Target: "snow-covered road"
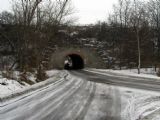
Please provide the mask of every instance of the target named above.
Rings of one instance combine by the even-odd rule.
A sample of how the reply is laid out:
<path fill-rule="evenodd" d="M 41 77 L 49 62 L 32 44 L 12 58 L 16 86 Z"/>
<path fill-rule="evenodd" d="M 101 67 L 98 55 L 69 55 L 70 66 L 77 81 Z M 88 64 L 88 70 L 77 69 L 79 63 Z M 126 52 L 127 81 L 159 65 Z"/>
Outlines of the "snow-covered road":
<path fill-rule="evenodd" d="M 40 89 L 36 92 L 30 93 L 28 96 L 24 97 L 24 95 L 18 98 L 2 104 L 0 108 L 0 120 L 147 120 L 148 116 L 148 115 L 152 115 L 148 120 L 160 120 L 160 115 L 158 119 L 157 119 L 160 109 L 160 94 L 152 92 L 148 92 L 144 91 L 127 88 L 124 88 L 108 85 L 114 82 L 109 80 L 114 80 L 115 85 L 115 80 L 119 81 L 115 75 L 111 76 L 107 75 L 102 75 L 84 71 L 71 71 L 70 75 L 53 83 L 49 85 L 44 88 Z M 129 78 L 121 78 L 119 83 L 121 87 L 123 83 L 121 79 L 127 80 Z M 160 90 L 156 87 L 156 91 Z M 156 103 L 153 105 L 152 102 Z M 139 106 L 144 104 L 144 106 Z M 147 105 L 151 103 L 152 105 Z M 156 119 L 151 119 L 155 117 Z M 128 84 L 123 85 L 127 86 Z"/>

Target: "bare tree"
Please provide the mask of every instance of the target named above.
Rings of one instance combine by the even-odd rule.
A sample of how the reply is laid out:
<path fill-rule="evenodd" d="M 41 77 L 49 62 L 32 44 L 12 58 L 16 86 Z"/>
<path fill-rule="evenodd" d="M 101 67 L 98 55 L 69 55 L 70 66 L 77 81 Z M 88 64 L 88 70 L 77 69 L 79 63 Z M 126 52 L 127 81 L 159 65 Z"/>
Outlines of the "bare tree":
<path fill-rule="evenodd" d="M 129 19 L 131 12 L 130 13 L 131 7 L 131 1 L 129 0 L 119 0 L 118 3 L 119 4 L 114 5 L 114 13 L 112 17 L 112 20 L 111 21 L 115 23 L 116 23 L 117 27 L 119 30 L 118 35 L 117 33 L 118 37 L 117 36 L 118 40 L 116 41 L 118 41 L 119 53 L 119 66 L 121 70 L 122 66 L 122 60 L 123 62 L 122 57 L 123 46 L 124 38 L 125 34 L 124 33 L 126 28 L 130 26 L 128 26 L 130 19 Z"/>
<path fill-rule="evenodd" d="M 125 54 L 128 56 L 125 52 L 125 48 L 126 49 L 130 48 L 128 47 L 131 43 L 134 43 L 134 45 L 132 44 L 132 46 L 137 45 L 137 49 L 135 50 L 129 50 L 136 55 L 133 56 L 135 56 L 134 58 L 138 56 L 138 60 L 134 60 L 132 61 L 138 63 L 138 73 L 140 74 L 141 63 L 142 55 L 143 52 L 141 51 L 147 51 L 143 48 L 140 47 L 147 45 L 150 41 L 149 34 L 148 34 L 149 28 L 148 23 L 149 25 L 149 15 L 147 11 L 146 2 L 142 2 L 138 0 L 119 0 L 118 4 L 114 5 L 114 12 L 110 18 L 111 18 L 110 21 L 111 21 L 116 25 L 114 26 L 118 29 L 117 32 L 118 39 L 117 46 L 119 49 L 119 54 L 118 58 L 120 59 L 120 70 L 121 68 L 121 62 L 126 61 Z M 136 43 L 138 44 L 136 45 L 135 42 Z M 148 35 L 146 35 L 147 33 Z M 136 42 L 135 41 L 136 39 Z M 141 50 L 142 49 L 144 50 Z M 133 51 L 135 52 L 132 52 Z M 144 56 L 143 57 L 144 59 Z M 129 65 L 129 62 L 128 63 Z"/>
<path fill-rule="evenodd" d="M 41 5 L 42 1 L 43 0 L 32 0 L 34 1 L 28 0 L 13 0 L 13 11 L 18 23 L 21 24 L 28 26 L 31 25 L 32 21 L 33 22 L 36 12 L 37 9 L 40 3 Z"/>
<path fill-rule="evenodd" d="M 21 70 L 23 71 L 23 70 L 30 60 L 29 59 L 34 56 L 35 61 L 37 61 L 37 65 L 42 66 L 38 64 L 40 60 L 41 62 L 41 55 L 43 51 L 47 46 L 48 45 L 48 41 L 53 40 L 55 36 L 54 33 L 57 29 L 59 25 L 65 23 L 67 20 L 66 16 L 67 17 L 73 13 L 73 10 L 71 4 L 71 0 L 12 0 L 13 2 L 13 11 L 16 25 L 16 29 L 17 33 L 16 32 L 17 38 L 17 58 L 19 62 Z"/>
<path fill-rule="evenodd" d="M 73 14 L 74 10 L 74 9 L 71 4 L 71 0 L 56 0 L 54 1 L 50 0 L 48 1 L 50 2 L 46 3 L 45 7 L 46 6 L 44 10 L 45 16 L 45 20 L 43 20 L 51 24 L 56 24 L 58 25 L 65 22 L 66 18 L 70 15 Z"/>
<path fill-rule="evenodd" d="M 149 18 L 151 27 L 154 29 L 154 34 L 155 38 L 154 39 L 155 57 L 156 57 L 155 64 L 155 71 L 156 69 L 156 65 L 157 67 L 156 63 L 159 61 L 160 55 L 160 1 L 158 0 L 150 0 L 148 3 L 148 13 L 150 14 Z"/>
<path fill-rule="evenodd" d="M 147 20 L 147 16 L 145 8 L 144 10 L 145 5 L 144 3 L 137 0 L 134 0 L 133 5 L 134 7 L 132 8 L 130 20 L 131 25 L 133 28 L 137 42 L 138 58 L 138 74 L 140 74 L 141 64 L 141 47 L 140 43 L 141 45 L 140 40 L 140 31 L 143 25 L 143 23 Z"/>
<path fill-rule="evenodd" d="M 29 56 L 29 52 L 28 54 L 31 44 L 31 39 L 33 36 L 31 38 L 31 36 L 33 29 L 32 24 L 34 23 L 34 19 L 36 15 L 36 11 L 39 5 L 41 4 L 42 0 L 32 0 L 34 1 L 28 0 L 13 0 L 13 11 L 15 19 L 16 26 L 17 36 L 17 48 L 16 52 L 17 52 L 16 56 L 19 62 L 20 67 L 21 71 L 23 71 L 29 60 L 28 61 Z"/>

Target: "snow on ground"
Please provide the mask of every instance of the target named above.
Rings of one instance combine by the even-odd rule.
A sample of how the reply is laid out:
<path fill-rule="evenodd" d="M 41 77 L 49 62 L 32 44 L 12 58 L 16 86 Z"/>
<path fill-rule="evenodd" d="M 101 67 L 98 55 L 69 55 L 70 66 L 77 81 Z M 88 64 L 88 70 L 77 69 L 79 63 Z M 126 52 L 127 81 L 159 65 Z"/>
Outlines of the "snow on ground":
<path fill-rule="evenodd" d="M 149 78 L 160 79 L 160 76 L 159 78 L 154 70 L 154 68 L 144 68 L 142 69 L 141 70 L 141 74 L 138 74 L 138 73 L 137 69 L 132 69 L 122 70 L 118 70 L 104 69 L 89 69 L 89 71 L 97 72 L 101 72 L 103 74 L 104 73 L 105 75 L 105 72 L 109 72 L 114 73 L 118 75 L 131 76 L 138 77 Z"/>
<path fill-rule="evenodd" d="M 113 94 L 114 89 L 117 89 L 118 93 L 118 94 L 116 95 L 120 97 L 118 98 L 121 103 L 121 120 L 160 120 L 160 93 L 152 91 L 141 90 L 137 89 L 121 87 L 116 87 L 112 86 L 111 89 L 112 89 L 111 93 Z M 130 76 L 147 78 L 151 78 L 160 80 L 160 77 L 157 77 L 156 74 L 152 68 L 148 68 L 146 69 L 142 69 L 141 72 L 142 72 L 139 76 L 136 69 L 128 70 L 114 70 L 96 69 L 91 69 L 87 70 L 90 71 L 94 73 L 105 74 L 113 76 L 120 77 L 124 76 L 126 78 L 127 76 L 128 80 Z M 102 90 L 99 91 L 106 89 L 107 91 L 107 86 L 106 86 L 102 84 L 100 85 L 99 85 Z M 114 100 L 114 95 L 113 98 Z M 116 97 L 115 99 L 117 99 Z"/>
<path fill-rule="evenodd" d="M 43 91 L 44 90 L 40 91 L 39 90 L 35 91 L 36 95 L 42 96 L 42 93 L 47 96 L 37 101 L 37 98 L 32 100 L 36 103 L 42 101 L 52 96 L 57 101 L 60 101 L 60 104 L 55 104 L 55 106 L 53 107 L 60 105 L 63 100 L 61 102 L 61 99 L 65 96 L 67 96 L 73 92 L 81 86 L 81 87 L 85 87 L 87 90 L 82 89 L 83 92 L 79 91 L 81 93 L 76 93 L 73 98 L 72 97 L 68 97 L 72 99 L 68 102 L 70 102 L 71 103 L 66 105 L 72 105 L 72 104 L 75 99 L 76 103 L 73 107 L 78 108 L 75 106 L 82 106 L 83 108 L 84 103 L 82 102 L 86 102 L 86 95 L 89 96 L 87 92 L 89 90 L 90 95 L 95 87 L 96 87 L 93 100 L 87 99 L 90 101 L 92 101 L 89 108 L 87 112 L 85 111 L 86 116 L 83 120 L 101 120 L 106 119 L 107 116 L 118 118 L 114 120 L 119 120 L 119 117 L 121 117 L 121 120 L 160 120 L 160 93 L 151 91 L 149 91 L 134 89 L 122 87 L 118 87 L 112 86 L 106 84 L 94 83 L 87 82 L 87 86 L 86 83 L 83 79 L 70 75 L 67 76 L 67 80 L 65 80 L 64 80 L 65 76 L 66 75 L 62 74 L 62 80 L 58 81 L 49 87 L 44 88 L 42 88 L 47 90 L 47 92 L 43 93 Z M 46 71 L 49 76 L 56 76 L 59 72 L 55 70 L 51 71 Z M 60 92 L 60 90 L 63 90 L 61 94 L 56 97 L 53 96 L 56 92 Z M 59 87 L 55 90 L 53 89 L 56 87 L 57 82 L 58 83 L 62 85 L 63 86 Z M 3 80 L 7 81 L 4 78 L 0 79 L 4 84 Z M 67 83 L 65 84 L 61 84 L 61 82 L 63 83 L 64 81 Z M 71 84 L 74 81 L 76 81 L 74 85 Z M 46 103 L 47 104 L 45 107 L 48 105 L 50 108 L 50 104 Z M 70 85 L 70 83 L 72 87 L 68 87 L 66 86 Z M 89 85 L 92 85 L 91 90 Z M 66 113 L 67 112 L 62 112 L 62 114 Z M 50 101 L 54 102 L 54 99 Z M 45 112 L 41 109 L 38 109 L 43 111 L 43 113 Z M 66 108 L 65 104 L 63 107 Z M 43 84 L 47 82 L 46 80 Z M 27 103 L 31 101 L 30 99 Z M 106 109 L 107 111 L 108 109 L 107 114 L 106 113 Z M 1 87 L 0 85 L 0 89 L 1 91 Z M 27 108 L 31 108 L 33 107 L 29 107 Z M 52 77 L 51 78 L 50 80 L 52 80 Z M 11 80 L 8 81 L 11 82 Z M 65 91 L 63 91 L 64 88 Z M 51 93 L 53 94 L 48 94 Z M 39 111 L 38 114 L 39 116 Z"/>
<path fill-rule="evenodd" d="M 122 120 L 160 120 L 160 93 L 156 92 L 152 92 L 143 90 L 132 89 L 119 87 L 118 89 L 121 95 L 121 102 L 122 100 L 121 107 L 121 116 Z"/>
<path fill-rule="evenodd" d="M 61 71 L 57 70 L 48 70 L 50 71 L 46 71 L 47 76 L 50 77 L 51 77 L 59 73 Z"/>
<path fill-rule="evenodd" d="M 156 72 L 155 73 L 154 68 L 145 68 L 141 69 L 141 74 L 138 74 L 138 73 L 137 69 L 122 70 L 115 70 L 111 72 L 113 72 L 126 75 L 136 76 L 141 77 L 154 78 L 158 78 Z"/>
<path fill-rule="evenodd" d="M 30 87 L 30 85 L 26 83 L 22 82 L 25 84 L 23 85 L 18 82 L 18 78 L 19 72 L 16 72 L 15 70 L 13 77 L 14 78 L 16 79 L 11 79 L 3 78 L 0 74 L 0 97 L 3 96 L 3 98 L 6 94 L 6 96 L 11 94 L 22 90 L 23 89 L 27 89 L 25 88 Z M 56 75 L 56 73 L 57 75 L 59 71 L 57 70 L 51 70 L 46 72 L 49 78 L 50 78 Z M 36 83 L 36 79 L 35 74 L 29 73 L 27 73 L 27 78 L 33 82 L 34 83 Z"/>
<path fill-rule="evenodd" d="M 11 93 L 20 89 L 22 89 L 26 87 L 26 86 L 21 85 L 20 83 L 15 80 L 10 80 L 5 78 L 1 78 L 0 81 L 0 96 L 10 93 Z"/>
<path fill-rule="evenodd" d="M 160 120 L 160 93 L 151 91 L 147 91 L 143 90 L 133 89 L 122 87 L 109 86 L 104 84 L 96 83 L 96 94 L 92 103 L 89 109 L 88 114 L 85 119 L 86 120 L 99 120 L 100 115 L 101 117 L 103 116 L 107 118 L 107 116 L 113 117 L 116 120 Z M 110 112 L 105 112 L 104 113 L 105 109 L 110 109 Z M 104 99 L 99 99 L 102 98 Z"/>

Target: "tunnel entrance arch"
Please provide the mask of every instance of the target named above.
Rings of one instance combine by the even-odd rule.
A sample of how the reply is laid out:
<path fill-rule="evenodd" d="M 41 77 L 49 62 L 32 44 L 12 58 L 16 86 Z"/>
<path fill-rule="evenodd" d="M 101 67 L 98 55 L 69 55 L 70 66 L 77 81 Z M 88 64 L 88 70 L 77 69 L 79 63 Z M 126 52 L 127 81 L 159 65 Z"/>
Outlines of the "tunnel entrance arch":
<path fill-rule="evenodd" d="M 40 61 L 41 66 L 42 64 L 43 69 L 54 69 L 52 68 L 61 69 L 67 68 L 70 69 L 83 69 L 84 67 L 95 68 L 106 68 L 106 64 L 109 65 L 107 61 L 108 59 L 108 53 L 106 53 L 106 46 L 105 46 L 100 42 L 93 38 L 89 38 L 85 39 L 70 35 L 67 31 L 66 33 L 68 34 L 64 34 L 62 35 L 61 33 L 57 32 L 55 38 L 48 41 L 48 43 L 42 52 L 42 55 Z M 65 57 L 66 57 L 68 56 L 70 57 L 72 61 L 69 67 L 65 64 L 64 66 Z M 74 54 L 69 54 L 71 53 L 76 53 Z"/>
<path fill-rule="evenodd" d="M 99 57 L 96 53 L 96 51 L 91 50 L 91 49 L 79 47 L 61 47 L 59 48 L 47 58 L 45 59 L 49 60 L 48 64 L 46 64 L 48 69 L 62 69 L 66 68 L 64 69 L 76 70 L 86 68 L 103 68 L 105 66 Z M 68 61 L 67 60 L 71 61 L 69 65 L 68 66 L 66 65 Z M 80 62 L 77 62 L 78 61 Z"/>
<path fill-rule="evenodd" d="M 84 66 L 84 62 L 83 57 L 82 57 L 79 55 L 74 53 L 72 54 L 68 54 L 65 59 L 64 64 L 64 69 L 71 70 L 77 70 L 82 69 L 86 66 Z"/>

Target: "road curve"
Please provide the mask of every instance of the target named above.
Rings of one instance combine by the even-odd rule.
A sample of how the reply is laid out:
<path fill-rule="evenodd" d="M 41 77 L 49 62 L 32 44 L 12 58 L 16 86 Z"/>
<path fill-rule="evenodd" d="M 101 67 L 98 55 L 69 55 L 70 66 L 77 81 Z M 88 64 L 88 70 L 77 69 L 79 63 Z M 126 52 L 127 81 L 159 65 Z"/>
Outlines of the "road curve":
<path fill-rule="evenodd" d="M 95 70 L 87 71 L 89 70 L 85 71 L 80 70 L 80 71 L 76 72 L 78 71 L 71 71 L 72 74 L 76 76 L 77 76 L 81 77 L 80 76 L 84 79 L 86 79 L 93 82 L 107 84 L 116 86 L 120 86 L 124 87 L 140 89 L 144 90 L 155 91 L 160 91 L 160 79 L 155 79 L 139 77 L 129 76 L 121 75 L 113 73 L 108 71 L 109 72 L 103 72 L 101 75 L 101 72 L 93 71 Z"/>
<path fill-rule="evenodd" d="M 0 108 L 0 120 L 106 120 L 104 119 L 120 120 L 119 115 L 120 111 L 119 113 L 118 109 L 113 110 L 109 109 L 113 106 L 117 106 L 117 102 L 113 100 L 111 96 L 110 95 L 110 88 L 100 89 L 101 86 L 98 85 L 94 82 L 89 81 L 86 79 L 82 79 L 79 77 L 67 77 L 60 81 L 55 83 L 51 84 L 44 89 L 44 88 L 39 90 L 39 91 L 28 96 L 6 104 L 4 103 Z M 111 115 L 112 111 L 116 112 L 116 116 Z M 113 94 L 118 92 L 112 90 Z"/>
<path fill-rule="evenodd" d="M 11 103 L 0 107 L 0 120 L 121 120 L 121 101 L 119 91 L 114 87 L 109 84 L 119 86 L 131 87 L 156 91 L 160 91 L 159 82 L 154 82 L 148 79 L 129 78 L 123 77 L 119 77 L 112 75 L 103 75 L 85 71 L 69 71 L 72 77 L 68 77 L 56 83 L 51 84 L 46 87 L 46 89 L 41 89 L 37 92 Z"/>

